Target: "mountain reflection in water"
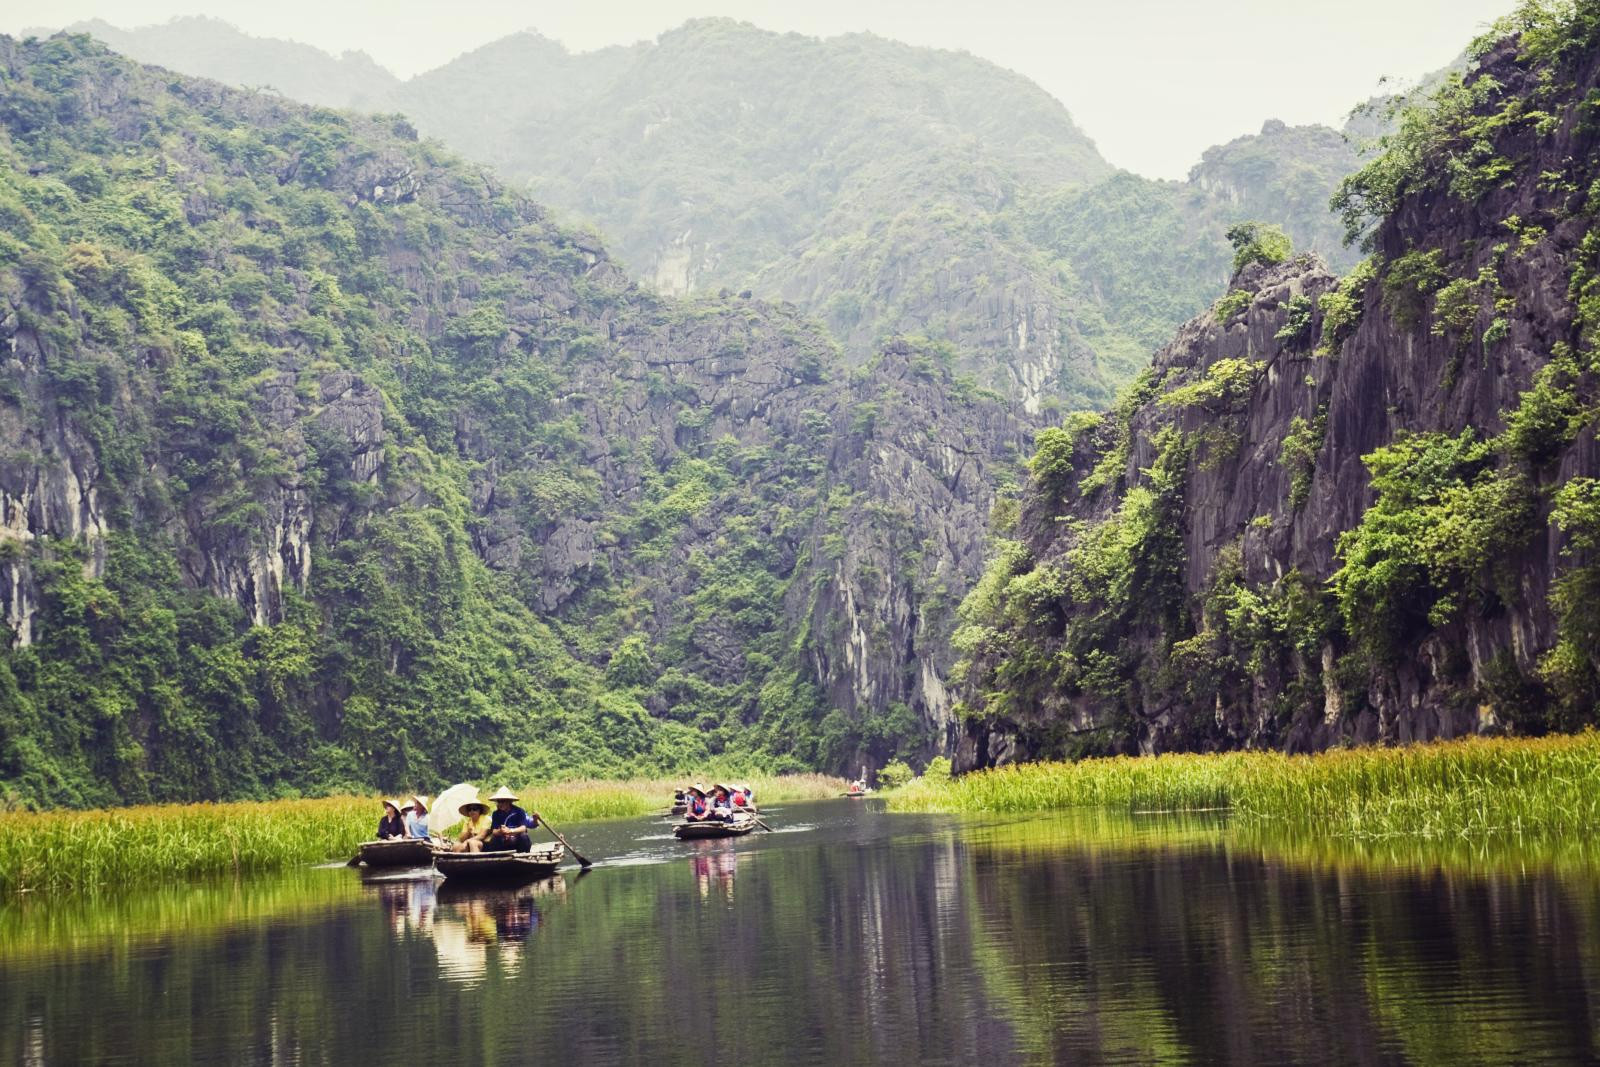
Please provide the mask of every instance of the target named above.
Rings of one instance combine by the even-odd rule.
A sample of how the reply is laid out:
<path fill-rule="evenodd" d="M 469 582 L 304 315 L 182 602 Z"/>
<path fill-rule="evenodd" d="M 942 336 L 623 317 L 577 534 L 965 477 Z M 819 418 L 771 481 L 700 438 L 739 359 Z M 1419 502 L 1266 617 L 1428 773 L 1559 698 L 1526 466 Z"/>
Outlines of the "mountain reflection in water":
<path fill-rule="evenodd" d="M 838 801 L 771 816 L 787 833 L 688 843 L 662 839 L 660 824 L 617 822 L 563 828 L 600 866 L 524 887 L 475 889 L 401 873 L 364 882 L 350 870 L 301 871 L 250 881 L 0 908 L 0 1063 L 525 1062 L 531 1049 L 564 1063 L 811 1063 L 1224 1062 L 1455 1063 L 1592 1062 L 1600 1057 L 1600 866 L 1587 842 L 1547 853 L 1521 853 L 1510 845 L 1365 847 L 1258 839 L 1221 821 L 1127 819 L 1100 815 L 1009 821 L 885 815 L 870 803 Z"/>

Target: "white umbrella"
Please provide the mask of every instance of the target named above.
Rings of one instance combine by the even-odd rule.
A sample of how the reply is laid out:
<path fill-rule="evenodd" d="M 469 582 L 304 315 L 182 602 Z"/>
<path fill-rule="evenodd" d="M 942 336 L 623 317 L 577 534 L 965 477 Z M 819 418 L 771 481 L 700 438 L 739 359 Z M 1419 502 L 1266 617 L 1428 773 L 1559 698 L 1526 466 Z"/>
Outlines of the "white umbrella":
<path fill-rule="evenodd" d="M 479 797 L 477 787 L 469 783 L 458 783 L 443 791 L 434 801 L 429 820 L 429 829 L 431 834 L 440 835 L 463 820 L 459 810 L 460 806 Z"/>

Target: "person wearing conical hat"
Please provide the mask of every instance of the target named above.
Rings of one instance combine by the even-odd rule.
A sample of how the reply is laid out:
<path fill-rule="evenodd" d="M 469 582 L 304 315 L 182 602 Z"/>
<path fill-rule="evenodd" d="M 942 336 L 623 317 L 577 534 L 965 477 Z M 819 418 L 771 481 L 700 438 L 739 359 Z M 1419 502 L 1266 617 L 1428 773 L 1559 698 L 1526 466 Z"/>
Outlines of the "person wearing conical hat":
<path fill-rule="evenodd" d="M 429 835 L 429 824 L 428 820 L 429 808 L 426 796 L 418 794 L 410 797 L 410 813 L 406 819 L 406 833 L 408 837 L 418 839 L 427 839 Z"/>
<path fill-rule="evenodd" d="M 516 804 L 520 798 L 503 786 L 488 799 L 496 804 L 496 809 L 492 815 L 490 835 L 482 850 L 490 852 L 505 851 L 528 852 L 532 847 L 531 832 L 538 824 L 537 813 L 531 815 Z"/>
<path fill-rule="evenodd" d="M 383 802 L 383 814 L 377 829 L 377 839 L 386 840 L 403 837 L 405 833 L 405 824 L 401 813 L 400 802 L 386 799 Z"/>
<path fill-rule="evenodd" d="M 477 853 L 483 851 L 492 829 L 492 822 L 488 805 L 482 801 L 475 798 L 463 804 L 458 809 L 464 820 L 463 825 L 457 840 L 452 846 L 452 851 L 463 853 Z"/>
<path fill-rule="evenodd" d="M 686 807 L 684 815 L 687 821 L 702 821 L 710 817 L 711 809 L 709 801 L 704 790 L 701 785 L 697 784 L 686 789 L 685 794 Z"/>
<path fill-rule="evenodd" d="M 716 820 L 723 821 L 731 820 L 733 814 L 731 800 L 731 791 L 727 785 L 720 783 L 714 783 L 712 787 L 711 803 L 712 809 L 711 818 Z"/>

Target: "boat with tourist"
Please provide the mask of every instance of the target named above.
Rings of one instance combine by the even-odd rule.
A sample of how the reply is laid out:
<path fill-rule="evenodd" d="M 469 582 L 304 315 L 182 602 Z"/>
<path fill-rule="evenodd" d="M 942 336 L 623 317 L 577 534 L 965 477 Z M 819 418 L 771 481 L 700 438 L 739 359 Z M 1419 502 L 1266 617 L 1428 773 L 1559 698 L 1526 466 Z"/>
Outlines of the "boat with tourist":
<path fill-rule="evenodd" d="M 730 818 L 722 819 L 711 818 L 702 820 L 686 821 L 676 824 L 673 829 L 674 835 L 681 840 L 692 840 L 741 836 L 750 832 L 756 827 L 757 821 L 753 816 L 743 813 L 737 813 Z"/>
<path fill-rule="evenodd" d="M 439 853 L 435 859 L 435 867 L 446 880 L 492 882 L 529 881 L 557 874 L 567 851 L 560 842 L 537 846 L 526 852 L 506 851 L 483 852 Z"/>
<path fill-rule="evenodd" d="M 433 864 L 435 846 L 428 839 L 403 838 L 363 842 L 358 849 L 359 862 L 367 867 L 376 868 L 422 867 Z"/>

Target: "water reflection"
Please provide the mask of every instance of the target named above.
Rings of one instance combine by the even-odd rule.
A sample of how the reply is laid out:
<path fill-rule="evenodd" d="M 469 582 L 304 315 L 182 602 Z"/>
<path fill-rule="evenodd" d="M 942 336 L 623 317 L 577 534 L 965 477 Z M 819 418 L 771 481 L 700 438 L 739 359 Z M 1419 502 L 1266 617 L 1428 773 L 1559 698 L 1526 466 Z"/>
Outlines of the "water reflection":
<path fill-rule="evenodd" d="M 560 876 L 514 886 L 456 885 L 427 876 L 374 880 L 366 883 L 379 901 L 393 939 L 426 938 L 434 947 L 441 977 L 469 988 L 485 980 L 492 966 L 500 976 L 515 976 L 522 960 L 524 943 L 541 927 L 540 907 L 565 898 L 569 883 Z"/>
<path fill-rule="evenodd" d="M 582 827 L 584 850 L 603 861 L 651 858 L 517 888 L 482 890 L 408 877 L 363 883 L 347 871 L 316 871 L 233 885 L 0 914 L 0 1062 L 520 1062 L 531 1047 L 563 1063 L 757 1063 L 1182 1062 L 1596 1062 L 1600 1056 L 1600 876 L 1588 844 L 1557 854 L 1497 849 L 1345 849 L 1243 834 L 1219 820 L 1134 820 L 1095 816 L 996 823 L 887 816 L 845 802 L 797 811 L 792 824 L 817 828 L 732 842 L 656 843 L 649 822 Z"/>
<path fill-rule="evenodd" d="M 739 854 L 731 841 L 704 840 L 690 843 L 694 851 L 690 861 L 691 868 L 702 900 L 710 898 L 714 887 L 726 901 L 731 902 L 734 897 L 734 887 Z"/>

